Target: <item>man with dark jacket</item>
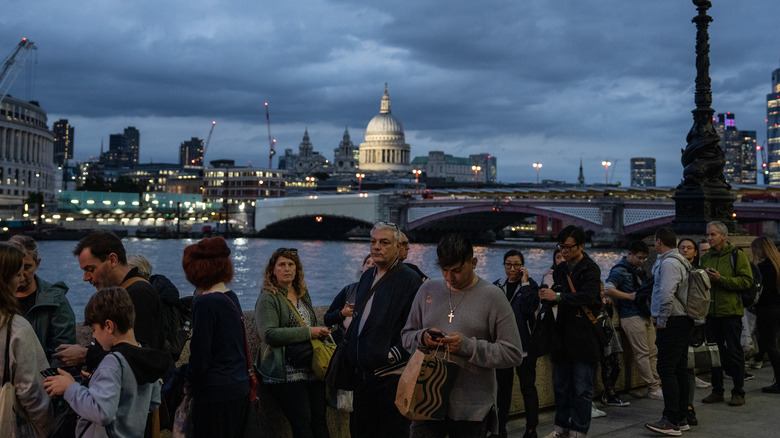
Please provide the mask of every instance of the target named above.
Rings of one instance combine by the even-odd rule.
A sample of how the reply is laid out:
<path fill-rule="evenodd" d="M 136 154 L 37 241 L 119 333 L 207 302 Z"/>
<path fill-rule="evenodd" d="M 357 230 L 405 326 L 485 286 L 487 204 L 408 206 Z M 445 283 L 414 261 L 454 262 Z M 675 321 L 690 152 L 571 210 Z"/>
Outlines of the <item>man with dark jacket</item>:
<path fill-rule="evenodd" d="M 127 290 L 136 310 L 134 329 L 137 339 L 146 347 L 163 350 L 165 339 L 162 318 L 161 304 L 156 290 L 149 282 L 139 276 L 137 268 L 132 268 L 127 264 L 126 251 L 120 239 L 113 232 L 99 231 L 90 234 L 81 239 L 74 250 L 84 274 L 84 281 L 93 285 L 96 290 L 112 286 L 122 286 Z M 88 348 L 75 345 L 61 345 L 54 356 L 67 365 L 78 365 L 86 362 L 89 369 L 97 365 L 105 354 L 99 345 L 93 345 Z"/>
<path fill-rule="evenodd" d="M 558 248 L 566 261 L 557 265 L 553 273 L 554 283 L 552 289 L 539 289 L 540 299 L 557 303 L 556 333 L 560 343 L 559 348 L 552 353 L 553 367 L 553 383 L 556 410 L 554 430 L 544 438 L 561 438 L 567 436 L 573 438 L 585 437 L 590 427 L 593 387 L 593 378 L 595 365 L 600 359 L 599 351 L 600 347 L 592 320 L 599 314 L 602 305 L 600 295 L 601 286 L 600 277 L 600 268 L 583 250 L 585 242 L 585 234 L 581 227 L 567 226 L 558 235 Z"/>
<path fill-rule="evenodd" d="M 708 223 L 706 231 L 707 240 L 711 247 L 709 251 L 701 256 L 701 266 L 705 268 L 712 283 L 710 309 L 706 320 L 707 340 L 718 344 L 722 367 L 712 367 L 712 393 L 703 399 L 702 403 L 714 403 L 724 401 L 724 390 L 723 371 L 725 370 L 733 379 L 732 395 L 729 401 L 729 406 L 739 406 L 745 404 L 744 379 L 745 375 L 743 350 L 741 344 L 743 307 L 739 292 L 749 288 L 753 281 L 752 271 L 746 255 L 741 251 L 737 251 L 736 264 L 732 266 L 731 259 L 735 246 L 728 242 L 728 229 L 722 222 L 715 221 Z"/>
<path fill-rule="evenodd" d="M 43 348 L 48 362 L 54 367 L 63 365 L 52 357 L 59 345 L 66 344 L 72 344 L 76 343 L 75 316 L 71 306 L 66 296 L 69 287 L 64 282 L 48 283 L 35 274 L 41 262 L 35 240 L 28 236 L 17 235 L 8 240 L 24 250 L 23 275 L 15 294 L 19 304 L 21 312 L 33 328 Z"/>
<path fill-rule="evenodd" d="M 397 259 L 402 235 L 395 224 L 377 221 L 371 232 L 370 250 L 375 266 L 362 274 L 356 293 L 356 303 L 348 335 L 347 360 L 356 371 L 356 386 L 353 396 L 353 420 L 351 431 L 354 438 L 365 437 L 369 438 L 384 437 L 392 438 L 409 435 L 410 422 L 400 414 L 394 403 L 401 368 L 411 355 L 404 349 L 401 339 L 401 331 L 404 327 L 415 295 L 422 282 L 418 274 Z"/>

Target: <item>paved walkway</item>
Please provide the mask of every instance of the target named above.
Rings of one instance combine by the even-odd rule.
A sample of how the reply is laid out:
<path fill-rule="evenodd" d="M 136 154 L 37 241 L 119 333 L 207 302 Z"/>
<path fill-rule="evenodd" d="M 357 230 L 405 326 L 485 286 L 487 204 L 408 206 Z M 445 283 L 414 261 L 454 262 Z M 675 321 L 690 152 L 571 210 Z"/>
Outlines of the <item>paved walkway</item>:
<path fill-rule="evenodd" d="M 750 373 L 755 375 L 755 379 L 745 382 L 746 404 L 739 407 L 732 407 L 727 405 L 731 387 L 731 380 L 725 379 L 726 395 L 726 402 L 707 405 L 701 403 L 701 399 L 709 394 L 711 388 L 696 388 L 694 404 L 699 422 L 699 426 L 692 426 L 690 431 L 683 432 L 683 436 L 696 435 L 703 437 L 725 437 L 780 436 L 780 395 L 761 393 L 761 388 L 773 384 L 773 371 L 767 360 L 763 369 L 750 369 Z M 607 413 L 606 417 L 593 419 L 588 437 L 608 436 L 612 438 L 660 437 L 664 436 L 644 428 L 645 423 L 660 420 L 664 402 L 643 398 L 638 398 L 629 393 L 621 395 L 624 400 L 631 402 L 629 407 L 605 407 L 598 403 L 599 408 Z M 541 412 L 538 433 L 540 438 L 552 431 L 555 411 L 551 408 Z M 526 421 L 521 417 L 509 423 L 509 438 L 522 438 Z M 698 376 L 709 382 L 709 374 L 703 374 Z"/>

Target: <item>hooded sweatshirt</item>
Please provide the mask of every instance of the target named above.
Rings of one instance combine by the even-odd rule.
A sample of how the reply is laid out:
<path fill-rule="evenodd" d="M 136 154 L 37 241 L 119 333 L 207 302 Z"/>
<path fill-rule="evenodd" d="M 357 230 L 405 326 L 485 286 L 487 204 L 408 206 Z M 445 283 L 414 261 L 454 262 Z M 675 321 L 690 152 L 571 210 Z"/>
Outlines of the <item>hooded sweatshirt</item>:
<path fill-rule="evenodd" d="M 77 383 L 71 384 L 65 391 L 64 398 L 80 417 L 76 429 L 76 436 L 93 437 L 143 437 L 148 413 L 160 405 L 160 385 L 158 380 L 168 368 L 170 357 L 165 353 L 155 349 L 136 347 L 124 342 L 113 347 L 96 368 L 87 387 Z"/>

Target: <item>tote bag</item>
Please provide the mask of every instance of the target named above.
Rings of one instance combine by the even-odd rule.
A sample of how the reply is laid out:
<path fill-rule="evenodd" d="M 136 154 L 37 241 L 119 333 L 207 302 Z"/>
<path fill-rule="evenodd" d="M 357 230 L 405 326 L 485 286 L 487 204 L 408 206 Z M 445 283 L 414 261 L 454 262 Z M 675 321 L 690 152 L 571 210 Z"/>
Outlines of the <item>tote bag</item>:
<path fill-rule="evenodd" d="M 395 403 L 400 412 L 407 418 L 411 420 L 442 420 L 447 416 L 449 397 L 457 376 L 459 368 L 456 364 L 438 356 L 432 353 L 427 353 L 417 350 L 408 362 L 404 371 L 399 380 Z"/>

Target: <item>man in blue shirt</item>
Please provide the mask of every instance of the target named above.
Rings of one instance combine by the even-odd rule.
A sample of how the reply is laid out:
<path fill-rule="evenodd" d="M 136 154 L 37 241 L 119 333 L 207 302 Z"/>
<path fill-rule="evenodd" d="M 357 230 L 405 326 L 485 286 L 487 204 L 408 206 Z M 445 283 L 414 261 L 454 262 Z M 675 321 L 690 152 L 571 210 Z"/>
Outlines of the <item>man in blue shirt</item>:
<path fill-rule="evenodd" d="M 615 301 L 620 321 L 620 325 L 627 337 L 634 355 L 641 378 L 647 383 L 649 391 L 648 396 L 653 399 L 663 400 L 659 375 L 656 368 L 658 351 L 655 343 L 656 337 L 656 330 L 648 315 L 642 315 L 634 302 L 637 290 L 644 280 L 645 275 L 641 268 L 648 256 L 649 248 L 643 241 L 633 241 L 629 247 L 628 254 L 611 269 L 604 286 L 604 293 Z M 613 404 L 608 400 L 601 400 L 608 405 Z"/>

